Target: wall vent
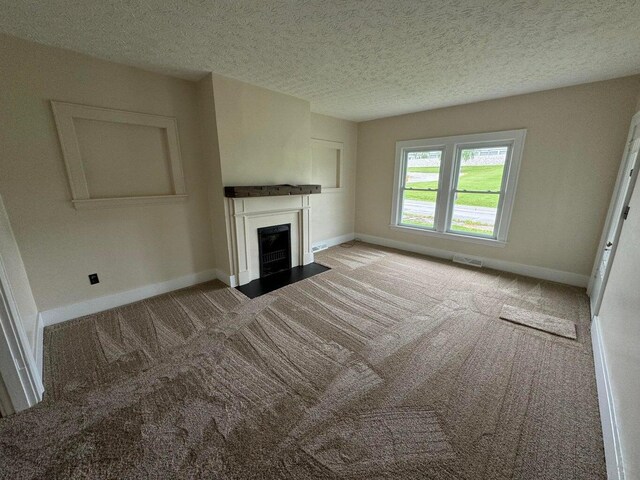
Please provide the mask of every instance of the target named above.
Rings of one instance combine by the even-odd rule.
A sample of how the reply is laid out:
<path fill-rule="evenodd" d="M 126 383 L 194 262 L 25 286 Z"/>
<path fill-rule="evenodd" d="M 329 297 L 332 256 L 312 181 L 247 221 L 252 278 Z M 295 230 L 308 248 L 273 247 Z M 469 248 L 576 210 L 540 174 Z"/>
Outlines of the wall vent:
<path fill-rule="evenodd" d="M 453 258 L 453 262 L 467 265 L 475 267 L 482 267 L 483 263 L 482 259 L 477 258 L 458 255 L 454 255 Z"/>

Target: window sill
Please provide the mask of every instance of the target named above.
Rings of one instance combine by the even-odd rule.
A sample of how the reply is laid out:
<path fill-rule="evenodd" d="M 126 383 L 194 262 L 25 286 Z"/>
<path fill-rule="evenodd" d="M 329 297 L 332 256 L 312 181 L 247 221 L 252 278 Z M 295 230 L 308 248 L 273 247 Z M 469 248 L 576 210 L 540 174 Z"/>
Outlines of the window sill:
<path fill-rule="evenodd" d="M 508 242 L 495 239 L 470 236 L 446 232 L 440 232 L 407 226 L 397 225 L 392 224 L 388 227 L 393 230 L 420 235 L 465 242 L 496 247 L 505 247 Z"/>

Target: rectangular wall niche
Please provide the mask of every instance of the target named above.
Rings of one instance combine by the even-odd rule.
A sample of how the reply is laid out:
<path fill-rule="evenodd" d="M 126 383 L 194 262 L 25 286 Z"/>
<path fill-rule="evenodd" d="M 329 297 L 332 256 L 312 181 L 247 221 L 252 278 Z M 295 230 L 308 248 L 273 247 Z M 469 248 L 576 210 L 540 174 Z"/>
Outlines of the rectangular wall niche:
<path fill-rule="evenodd" d="M 312 177 L 313 183 L 317 183 L 321 185 L 323 193 L 339 191 L 342 189 L 342 181 L 343 153 L 344 147 L 343 143 L 333 141 L 317 139 L 312 139 Z"/>
<path fill-rule="evenodd" d="M 129 205 L 183 201 L 186 197 L 177 130 L 176 118 L 51 101 L 72 193 L 72 201 L 75 208 L 96 208 Z"/>

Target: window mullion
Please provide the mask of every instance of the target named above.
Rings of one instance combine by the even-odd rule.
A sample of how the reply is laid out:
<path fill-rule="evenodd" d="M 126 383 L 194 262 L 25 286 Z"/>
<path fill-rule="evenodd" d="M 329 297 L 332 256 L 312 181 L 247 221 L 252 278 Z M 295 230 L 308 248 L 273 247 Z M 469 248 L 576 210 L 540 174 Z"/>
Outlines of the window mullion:
<path fill-rule="evenodd" d="M 452 147 L 452 156 L 451 179 L 450 194 L 448 200 L 447 218 L 446 220 L 445 231 L 447 232 L 451 231 L 451 227 L 453 216 L 454 205 L 458 189 L 459 179 L 461 168 L 461 149 L 460 145 L 456 144 Z"/>
<path fill-rule="evenodd" d="M 439 184 L 439 191 L 436 203 L 437 218 L 434 226 L 435 230 L 441 233 L 447 231 L 447 225 L 450 214 L 450 207 L 451 203 L 450 199 L 452 195 L 452 180 L 454 160 L 454 145 L 449 144 L 444 147 L 443 158 L 441 164 L 441 172 Z"/>
<path fill-rule="evenodd" d="M 506 231 L 505 222 L 503 217 L 504 211 L 504 205 L 507 187 L 510 176 L 511 167 L 512 165 L 513 145 L 509 145 L 503 175 L 501 189 L 501 194 L 499 200 L 496 216 L 496 223 L 494 229 L 496 239 L 503 240 L 506 236 Z"/>

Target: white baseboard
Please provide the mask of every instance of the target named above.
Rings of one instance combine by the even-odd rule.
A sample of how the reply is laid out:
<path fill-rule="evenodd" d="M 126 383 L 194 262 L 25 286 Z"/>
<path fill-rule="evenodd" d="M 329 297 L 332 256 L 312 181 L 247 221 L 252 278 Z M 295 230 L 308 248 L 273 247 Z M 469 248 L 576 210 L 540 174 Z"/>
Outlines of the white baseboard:
<path fill-rule="evenodd" d="M 339 245 L 346 242 L 352 241 L 355 237 L 355 233 L 349 233 L 340 236 L 334 237 L 327 239 L 318 241 L 313 243 L 314 248 L 321 245 L 326 245 L 326 248 L 328 248 Z"/>
<path fill-rule="evenodd" d="M 609 376 L 605 353 L 603 346 L 599 318 L 595 316 L 592 322 L 591 335 L 594 358 L 597 388 L 603 434 L 607 471 L 608 480 L 624 480 L 624 473 L 621 448 Z"/>
<path fill-rule="evenodd" d="M 589 280 L 589 276 L 542 267 L 521 264 L 484 257 L 473 257 L 482 260 L 485 267 L 503 271 L 580 287 L 586 287 Z M 360 233 L 356 233 L 354 237 L 365 242 L 388 247 L 436 257 L 451 260 L 453 256 L 460 253 L 451 251 L 424 246 Z"/>
<path fill-rule="evenodd" d="M 235 275 L 230 275 L 222 270 L 220 269 L 216 269 L 216 278 L 221 281 L 227 285 L 231 287 L 235 287 L 237 286 L 236 277 Z"/>
<path fill-rule="evenodd" d="M 207 270 L 205 271 L 196 273 L 159 283 L 148 285 L 134 289 L 88 300 L 86 301 L 64 306 L 49 310 L 40 312 L 43 327 L 49 326 L 72 319 L 106 310 L 186 287 L 218 278 L 216 270 Z"/>
<path fill-rule="evenodd" d="M 44 378 L 43 366 L 44 354 L 44 322 L 41 313 L 38 313 L 36 320 L 35 344 L 34 355 L 35 364 L 39 377 L 40 382 L 39 386 L 41 390 L 41 395 L 44 391 L 44 388 L 42 379 Z"/>

